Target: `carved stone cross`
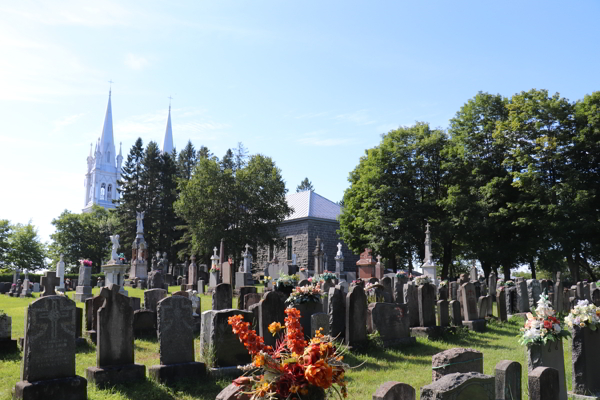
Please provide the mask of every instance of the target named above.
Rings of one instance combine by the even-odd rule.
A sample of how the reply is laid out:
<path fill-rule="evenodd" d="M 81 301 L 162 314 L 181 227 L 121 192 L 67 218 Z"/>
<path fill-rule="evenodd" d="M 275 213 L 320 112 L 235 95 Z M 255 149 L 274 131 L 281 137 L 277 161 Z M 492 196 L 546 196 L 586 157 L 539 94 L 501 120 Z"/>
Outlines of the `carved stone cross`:
<path fill-rule="evenodd" d="M 53 271 L 45 272 L 45 276 L 41 277 L 41 285 L 44 289 L 41 295 L 43 297 L 52 295 L 56 295 L 55 290 L 55 286 L 61 281 L 56 276 L 56 272 Z"/>

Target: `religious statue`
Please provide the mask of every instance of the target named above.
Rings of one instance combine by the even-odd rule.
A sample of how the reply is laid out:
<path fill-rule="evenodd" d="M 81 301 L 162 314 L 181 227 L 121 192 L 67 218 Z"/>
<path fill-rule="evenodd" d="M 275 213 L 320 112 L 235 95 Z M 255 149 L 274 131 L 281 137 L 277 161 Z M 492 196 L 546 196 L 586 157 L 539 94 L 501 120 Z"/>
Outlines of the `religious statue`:
<path fill-rule="evenodd" d="M 110 239 L 112 243 L 112 247 L 111 260 L 118 264 L 119 258 L 117 251 L 120 248 L 119 239 L 120 236 L 117 233 L 116 235 L 112 235 L 111 234 Z"/>
<path fill-rule="evenodd" d="M 137 216 L 136 218 L 137 222 L 137 233 L 143 233 L 144 230 L 143 221 L 144 216 L 145 212 L 136 212 Z"/>

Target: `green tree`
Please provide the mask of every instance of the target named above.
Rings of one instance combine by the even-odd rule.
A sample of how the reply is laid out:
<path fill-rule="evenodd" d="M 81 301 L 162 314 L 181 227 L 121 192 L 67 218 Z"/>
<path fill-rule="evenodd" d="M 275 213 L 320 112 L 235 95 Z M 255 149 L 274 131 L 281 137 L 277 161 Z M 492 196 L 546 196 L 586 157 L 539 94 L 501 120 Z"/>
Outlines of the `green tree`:
<path fill-rule="evenodd" d="M 271 242 L 273 237 L 277 237 L 277 226 L 290 212 L 285 197 L 286 189 L 280 171 L 271 158 L 260 155 L 253 155 L 241 168 L 237 168 L 233 152 L 229 150 L 221 163 L 215 159 L 201 158 L 190 181 L 180 181 L 180 196 L 175 205 L 175 210 L 189 227 L 194 252 L 205 255 L 212 254 L 212 249 L 224 238 L 229 253 L 237 260 L 245 244 L 265 245 Z"/>
<path fill-rule="evenodd" d="M 83 259 L 91 259 L 94 272 L 99 273 L 102 262 L 108 260 L 110 256 L 111 242 L 109 236 L 113 234 L 117 223 L 116 216 L 113 211 L 109 211 L 95 204 L 90 212 L 78 214 L 65 210 L 59 217 L 51 220 L 56 230 L 51 236 L 52 242 L 49 247 L 49 257 L 52 261 L 52 265 L 56 265 L 63 253 L 66 266 L 77 270 L 79 265 L 78 260 Z M 121 238 L 120 242 L 122 246 L 126 243 Z"/>
<path fill-rule="evenodd" d="M 188 142 L 184 149 L 179 153 L 177 161 L 177 169 L 179 178 L 189 180 L 191 177 L 197 162 L 198 157 L 197 156 L 196 151 L 190 140 Z"/>
<path fill-rule="evenodd" d="M 314 191 L 314 188 L 311 181 L 306 177 L 305 179 L 301 181 L 301 183 L 297 186 L 296 191 L 296 192 L 309 191 Z"/>
<path fill-rule="evenodd" d="M 9 239 L 12 232 L 12 228 L 9 220 L 4 219 L 0 219 L 0 268 L 4 268 L 7 263 L 8 255 L 10 247 Z"/>
<path fill-rule="evenodd" d="M 12 232 L 8 238 L 8 246 L 9 248 L 7 260 L 7 264 L 9 268 L 14 269 L 33 271 L 44 268 L 45 264 L 46 248 L 39 238 L 36 228 L 30 222 L 26 225 L 22 224 L 17 224 L 12 227 Z"/>

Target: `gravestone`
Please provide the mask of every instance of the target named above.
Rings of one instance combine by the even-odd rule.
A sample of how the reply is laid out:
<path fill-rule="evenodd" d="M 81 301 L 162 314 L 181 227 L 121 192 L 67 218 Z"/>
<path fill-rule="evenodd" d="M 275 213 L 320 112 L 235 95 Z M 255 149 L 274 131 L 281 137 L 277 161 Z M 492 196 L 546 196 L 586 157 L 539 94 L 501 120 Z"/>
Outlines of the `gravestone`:
<path fill-rule="evenodd" d="M 244 309 L 247 310 L 253 305 L 258 304 L 262 298 L 262 295 L 259 293 L 249 293 L 244 296 Z"/>
<path fill-rule="evenodd" d="M 307 286 L 311 285 L 310 284 L 310 281 L 306 280 L 308 279 L 303 279 L 298 282 L 298 286 L 302 287 Z"/>
<path fill-rule="evenodd" d="M 302 303 L 298 304 L 294 304 L 293 307 L 299 310 L 301 315 L 299 321 L 303 329 L 305 336 L 309 335 L 311 328 L 311 319 L 313 314 L 323 312 L 323 305 L 319 302 L 309 301 Z"/>
<path fill-rule="evenodd" d="M 105 302 L 99 309 L 97 313 L 97 344 L 96 348 L 97 366 L 87 368 L 86 375 L 89 382 L 93 383 L 100 388 L 111 386 L 121 383 L 123 384 L 145 379 L 145 365 L 134 364 L 133 308 L 128 297 L 119 293 L 120 287 L 114 284 L 109 288 L 102 288 L 100 296 L 105 298 Z"/>
<path fill-rule="evenodd" d="M 521 380 L 522 372 L 521 364 L 517 362 L 508 360 L 503 360 L 498 363 L 495 368 L 495 376 L 496 400 L 521 400 L 522 398 Z"/>
<path fill-rule="evenodd" d="M 409 318 L 411 327 L 419 326 L 420 322 L 419 315 L 418 288 L 413 283 L 409 283 L 404 285 L 404 302 L 408 307 Z"/>
<path fill-rule="evenodd" d="M 93 297 L 92 292 L 91 282 L 92 268 L 91 266 L 86 266 L 81 263 L 79 270 L 79 274 L 78 285 L 76 286 L 75 301 L 81 302 L 85 302 L 86 299 Z"/>
<path fill-rule="evenodd" d="M 28 306 L 25 321 L 25 337 L 23 349 L 23 361 L 21 367 L 21 380 L 15 385 L 14 399 L 42 399 L 47 400 L 79 399 L 83 400 L 87 399 L 87 381 L 83 378 L 76 375 L 75 368 L 76 318 L 76 306 L 74 302 L 63 296 L 45 296 L 34 301 Z"/>
<path fill-rule="evenodd" d="M 469 282 L 462 285 L 462 305 L 464 309 L 464 316 L 466 321 L 472 321 L 478 319 L 477 303 L 477 298 L 475 292 L 473 284 Z"/>
<path fill-rule="evenodd" d="M 392 282 L 392 278 L 390 277 L 383 277 L 380 281 L 384 289 L 384 301 L 390 303 L 394 302 L 394 294 Z"/>
<path fill-rule="evenodd" d="M 473 282 L 477 281 L 478 279 L 477 269 L 474 265 L 470 270 L 470 281 Z"/>
<path fill-rule="evenodd" d="M 572 390 L 573 394 L 584 395 L 600 397 L 600 382 L 597 371 L 598 365 L 598 360 L 600 360 L 600 330 L 593 331 L 587 327 L 574 326 L 572 330 L 572 338 L 571 342 L 572 346 Z"/>
<path fill-rule="evenodd" d="M 241 310 L 243 310 L 247 309 L 246 305 L 245 304 L 245 296 L 248 294 L 253 293 L 257 293 L 257 288 L 253 286 L 243 286 L 239 288 L 239 293 L 237 297 L 238 299 L 238 304 L 237 308 Z"/>
<path fill-rule="evenodd" d="M 56 278 L 56 273 L 52 271 L 47 271 L 44 275 L 40 280 L 41 281 L 41 285 L 44 289 L 40 296 L 41 297 L 49 296 L 51 295 L 55 295 L 55 287 L 59 281 L 57 277 Z"/>
<path fill-rule="evenodd" d="M 156 337 L 157 333 L 156 328 L 156 312 L 149 310 L 135 310 L 133 317 L 133 330 L 135 338 L 146 337 Z"/>
<path fill-rule="evenodd" d="M 455 373 L 461 373 L 474 372 L 483 373 L 483 354 L 475 349 L 465 348 L 454 348 L 438 353 L 432 356 L 432 381 L 436 381 L 444 376 Z"/>
<path fill-rule="evenodd" d="M 156 312 L 157 310 L 157 303 L 161 300 L 167 297 L 168 293 L 165 289 L 151 289 L 144 291 L 144 308 L 151 311 Z"/>
<path fill-rule="evenodd" d="M 563 312 L 564 308 L 563 303 L 563 287 L 562 283 L 559 278 L 556 283 L 554 285 L 554 298 L 553 307 L 557 314 L 558 313 Z"/>
<path fill-rule="evenodd" d="M 15 339 L 13 340 L 11 336 L 12 328 L 12 318 L 7 315 L 0 317 L 0 354 L 12 353 L 18 351 L 17 340 Z"/>
<path fill-rule="evenodd" d="M 205 294 L 206 290 L 206 281 L 202 279 L 200 279 L 199 281 L 198 279 L 197 287 L 198 293 L 201 295 Z"/>
<path fill-rule="evenodd" d="M 405 344 L 414 343 L 416 339 L 410 336 L 410 328 L 406 305 L 400 305 L 392 303 L 371 303 L 368 307 L 368 323 L 373 331 L 378 331 L 384 346 L 391 346 L 399 344 Z"/>
<path fill-rule="evenodd" d="M 253 315 L 251 311 L 235 310 L 209 310 L 202 313 L 202 324 L 200 338 L 200 347 L 204 349 L 211 349 L 214 355 L 215 365 L 219 367 L 228 367 L 248 364 L 251 359 L 248 351 L 233 332 L 231 327 L 228 323 L 228 318 L 237 315 L 242 315 L 245 322 L 253 323 Z"/>
<path fill-rule="evenodd" d="M 329 289 L 328 300 L 328 307 L 329 327 L 330 335 L 334 338 L 343 338 L 345 333 L 345 317 L 346 313 L 345 304 L 345 295 L 341 287 L 337 286 Z"/>
<path fill-rule="evenodd" d="M 219 273 L 218 271 L 216 272 L 210 272 L 209 275 L 209 287 L 212 288 L 216 287 L 219 283 Z"/>
<path fill-rule="evenodd" d="M 542 294 L 542 289 L 541 285 L 539 281 L 535 279 L 530 279 L 526 281 L 528 297 L 529 307 L 529 311 L 537 307 L 537 303 L 541 294 Z"/>
<path fill-rule="evenodd" d="M 346 313 L 345 336 L 345 344 L 348 346 L 360 346 L 367 342 L 367 297 L 362 287 L 358 286 L 351 287 L 346 297 Z"/>
<path fill-rule="evenodd" d="M 524 313 L 529 311 L 529 300 L 528 295 L 527 284 L 524 280 L 516 283 L 517 303 L 517 309 L 519 313 Z"/>
<path fill-rule="evenodd" d="M 310 337 L 313 338 L 318 330 L 322 328 L 321 333 L 324 335 L 329 335 L 330 331 L 329 330 L 329 318 L 327 313 L 316 313 L 311 315 L 311 326 Z"/>
<path fill-rule="evenodd" d="M 404 278 L 399 277 L 395 277 L 393 285 L 394 285 L 393 290 L 394 301 L 398 304 L 404 304 L 404 293 L 403 289 L 405 282 Z"/>
<path fill-rule="evenodd" d="M 258 334 L 264 339 L 264 343 L 275 348 L 277 339 L 279 339 L 279 336 L 273 336 L 268 329 L 269 325 L 274 322 L 280 322 L 283 326 L 285 322 L 285 315 L 284 311 L 286 307 L 282 298 L 276 291 L 272 291 L 265 294 L 262 300 L 260 300 L 258 310 Z M 306 335 L 308 332 L 304 331 Z"/>
<path fill-rule="evenodd" d="M 479 319 L 483 319 L 487 316 L 488 312 L 487 307 L 488 309 L 488 302 L 486 297 L 485 296 L 481 296 L 478 300 L 478 313 Z"/>
<path fill-rule="evenodd" d="M 596 307 L 600 307 L 600 288 L 594 288 L 591 295 L 592 297 L 592 302 Z"/>
<path fill-rule="evenodd" d="M 449 305 L 447 300 L 439 300 L 437 303 L 437 318 L 438 326 L 444 327 L 449 326 Z"/>
<path fill-rule="evenodd" d="M 558 400 L 562 399 L 561 394 L 559 372 L 553 368 L 547 367 L 538 367 L 529 373 L 528 380 L 529 400 Z"/>
<path fill-rule="evenodd" d="M 180 296 L 188 298 L 189 295 L 187 291 L 185 291 L 179 290 L 181 291 L 177 291 L 173 293 L 172 292 L 172 296 Z"/>
<path fill-rule="evenodd" d="M 467 373 L 455 373 L 447 375 L 421 388 L 420 400 L 495 400 L 495 377 L 475 372 L 469 372 Z"/>
<path fill-rule="evenodd" d="M 330 288 L 335 286 L 335 284 L 332 279 L 328 279 L 322 282 L 321 283 L 321 290 L 323 294 L 323 296 L 321 296 L 321 301 L 323 305 L 323 311 L 327 312 L 328 308 L 328 296 L 329 290 Z"/>
<path fill-rule="evenodd" d="M 225 283 L 221 283 L 215 287 L 212 297 L 212 309 L 217 310 L 232 309 L 232 285 Z"/>
<path fill-rule="evenodd" d="M 462 326 L 461 303 L 457 300 L 453 300 L 449 302 L 449 303 L 452 320 L 452 324 L 455 326 Z"/>
<path fill-rule="evenodd" d="M 222 278 L 222 283 L 228 284 L 232 286 L 232 288 L 235 284 L 234 280 L 235 276 L 234 271 L 234 266 L 227 261 L 226 261 L 221 264 Z"/>
<path fill-rule="evenodd" d="M 85 304 L 86 318 L 86 333 L 91 339 L 93 343 L 97 343 L 97 312 L 104 304 L 105 298 L 101 296 L 97 296 L 86 300 Z"/>
<path fill-rule="evenodd" d="M 236 272 L 235 275 L 235 285 L 236 289 L 238 289 L 245 286 L 252 286 L 254 283 L 253 276 L 252 278 L 252 273 L 248 272 Z"/>
<path fill-rule="evenodd" d="M 418 286 L 418 298 L 419 320 L 419 325 L 422 327 L 426 327 L 435 326 L 436 321 L 435 314 L 435 286 L 431 284 L 426 284 Z"/>
<path fill-rule="evenodd" d="M 563 347 L 562 340 L 557 341 L 548 341 L 545 345 L 535 344 L 526 346 L 526 356 L 528 368 L 528 372 L 531 374 L 533 370 L 539 367 L 549 367 L 558 371 L 559 377 L 559 400 L 567 400 L 566 378 L 565 377 Z"/>
<path fill-rule="evenodd" d="M 493 296 L 490 294 L 489 294 L 485 296 L 485 298 L 487 302 L 487 316 L 489 317 L 493 317 Z"/>
<path fill-rule="evenodd" d="M 175 297 L 167 297 L 159 301 L 157 305 L 157 323 L 160 361 L 160 365 L 154 365 L 149 368 L 149 376 L 154 380 L 161 383 L 171 384 L 179 380 L 203 378 L 206 373 L 206 369 L 203 363 L 195 362 L 194 341 L 194 325 L 192 305 L 191 300 L 177 296 Z"/>
<path fill-rule="evenodd" d="M 510 316 L 519 312 L 518 310 L 517 303 L 517 291 L 516 287 L 505 287 L 506 312 Z"/>
<path fill-rule="evenodd" d="M 449 294 L 451 300 L 459 300 L 458 294 L 458 290 L 459 286 L 458 282 L 450 282 L 449 285 L 450 289 Z"/>
<path fill-rule="evenodd" d="M 393 381 L 389 381 L 380 385 L 375 393 L 372 398 L 372 400 L 415 400 L 416 396 L 415 389 L 411 386 L 407 384 Z"/>
<path fill-rule="evenodd" d="M 491 272 L 488 277 L 488 282 L 490 296 L 491 295 L 495 297 L 497 289 L 497 277 L 495 273 L 493 272 Z"/>

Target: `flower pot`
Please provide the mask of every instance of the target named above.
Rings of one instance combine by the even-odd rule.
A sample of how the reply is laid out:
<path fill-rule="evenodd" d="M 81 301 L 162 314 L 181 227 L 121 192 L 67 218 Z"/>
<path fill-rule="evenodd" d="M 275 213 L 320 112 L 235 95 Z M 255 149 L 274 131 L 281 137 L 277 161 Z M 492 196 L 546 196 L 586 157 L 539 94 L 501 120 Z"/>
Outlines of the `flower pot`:
<path fill-rule="evenodd" d="M 564 356 L 562 340 L 556 340 L 554 341 L 550 341 L 545 344 L 530 344 L 526 346 L 526 358 L 529 372 L 538 367 L 550 367 L 556 369 L 559 374 L 559 400 L 567 400 L 567 395 L 564 362 Z"/>

